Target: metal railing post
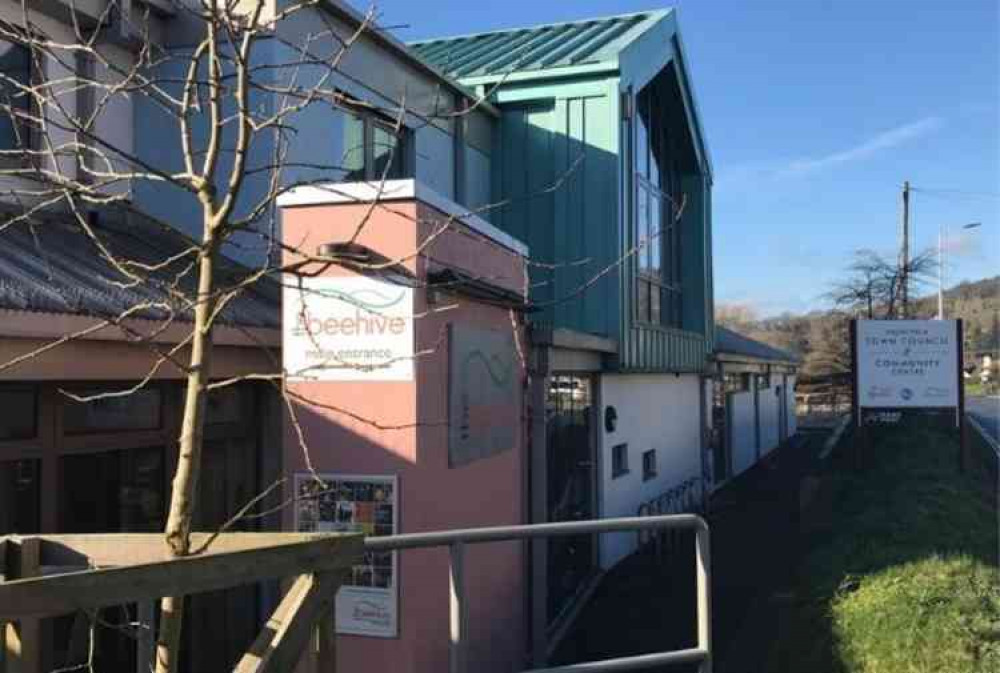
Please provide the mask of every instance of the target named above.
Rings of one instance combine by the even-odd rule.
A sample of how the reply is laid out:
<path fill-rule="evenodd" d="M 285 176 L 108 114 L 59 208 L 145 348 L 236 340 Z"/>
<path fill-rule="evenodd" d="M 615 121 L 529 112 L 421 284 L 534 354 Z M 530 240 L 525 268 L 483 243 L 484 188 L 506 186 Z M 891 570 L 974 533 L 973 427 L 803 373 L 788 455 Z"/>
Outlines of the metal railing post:
<path fill-rule="evenodd" d="M 706 652 L 706 656 L 699 668 L 699 673 L 712 673 L 711 618 L 711 594 L 710 590 L 711 578 L 710 533 L 706 525 L 696 528 L 695 544 L 696 548 L 696 572 L 698 648 Z"/>
<path fill-rule="evenodd" d="M 464 575 L 464 543 L 459 541 L 449 545 L 450 624 L 450 635 L 449 668 L 450 673 L 464 673 L 466 669 L 467 623 L 467 597 L 465 592 Z"/>
<path fill-rule="evenodd" d="M 445 546 L 449 547 L 449 673 L 468 673 L 468 604 L 464 579 L 464 547 L 469 544 L 522 540 L 535 540 L 559 536 L 646 530 L 695 530 L 698 647 L 643 655 L 622 657 L 556 667 L 532 669 L 526 673 L 586 673 L 646 670 L 670 664 L 699 663 L 699 673 L 712 673 L 711 640 L 711 600 L 710 591 L 711 575 L 708 524 L 694 513 L 663 516 L 638 517 L 491 527 L 404 534 L 392 536 L 365 538 L 365 550 L 373 552 L 383 552 Z"/>

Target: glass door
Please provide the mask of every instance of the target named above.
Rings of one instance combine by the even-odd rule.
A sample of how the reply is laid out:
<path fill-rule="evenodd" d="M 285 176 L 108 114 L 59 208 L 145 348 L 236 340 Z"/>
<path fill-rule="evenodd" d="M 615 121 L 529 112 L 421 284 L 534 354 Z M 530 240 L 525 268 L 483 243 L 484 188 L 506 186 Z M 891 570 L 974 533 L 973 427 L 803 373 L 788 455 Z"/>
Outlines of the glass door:
<path fill-rule="evenodd" d="M 596 514 L 596 456 L 593 427 L 593 398 L 591 377 L 557 375 L 550 378 L 546 405 L 548 522 L 573 521 L 595 518 Z M 550 538 L 548 545 L 548 619 L 550 623 L 566 608 L 596 568 L 596 548 L 594 535 Z"/>

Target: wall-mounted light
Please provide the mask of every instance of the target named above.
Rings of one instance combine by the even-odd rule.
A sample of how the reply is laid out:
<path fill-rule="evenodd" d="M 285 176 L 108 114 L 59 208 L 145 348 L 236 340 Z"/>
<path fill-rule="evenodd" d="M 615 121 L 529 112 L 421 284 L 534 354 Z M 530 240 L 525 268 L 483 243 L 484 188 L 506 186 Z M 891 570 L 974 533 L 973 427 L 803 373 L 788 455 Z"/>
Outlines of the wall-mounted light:
<path fill-rule="evenodd" d="M 413 273 L 402 264 L 398 263 L 389 264 L 390 259 L 384 255 L 368 247 L 358 243 L 335 242 L 322 244 L 318 247 L 317 253 L 321 257 L 327 258 L 331 261 L 345 268 L 353 270 L 364 275 L 375 277 L 395 284 L 410 287 L 417 287 L 419 284 Z"/>
<path fill-rule="evenodd" d="M 604 424 L 606 432 L 611 433 L 615 431 L 617 425 L 618 415 L 615 407 L 610 405 L 605 408 L 604 420 Z"/>

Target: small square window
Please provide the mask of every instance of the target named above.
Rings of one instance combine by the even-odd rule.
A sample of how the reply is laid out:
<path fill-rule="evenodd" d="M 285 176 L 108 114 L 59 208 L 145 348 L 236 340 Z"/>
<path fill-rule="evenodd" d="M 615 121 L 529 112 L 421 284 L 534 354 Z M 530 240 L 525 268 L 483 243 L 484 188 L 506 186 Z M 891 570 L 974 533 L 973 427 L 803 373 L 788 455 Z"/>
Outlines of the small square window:
<path fill-rule="evenodd" d="M 3 411 L 0 415 L 0 441 L 26 439 L 35 437 L 37 433 L 37 419 L 38 401 L 35 389 L 0 389 L 0 407 Z"/>
<path fill-rule="evenodd" d="M 629 472 L 628 461 L 628 443 L 624 443 L 613 446 L 612 451 L 612 478 L 616 478 Z"/>
<path fill-rule="evenodd" d="M 656 452 L 654 448 L 643 453 L 643 481 L 647 481 L 656 477 L 657 475 L 657 467 Z"/>

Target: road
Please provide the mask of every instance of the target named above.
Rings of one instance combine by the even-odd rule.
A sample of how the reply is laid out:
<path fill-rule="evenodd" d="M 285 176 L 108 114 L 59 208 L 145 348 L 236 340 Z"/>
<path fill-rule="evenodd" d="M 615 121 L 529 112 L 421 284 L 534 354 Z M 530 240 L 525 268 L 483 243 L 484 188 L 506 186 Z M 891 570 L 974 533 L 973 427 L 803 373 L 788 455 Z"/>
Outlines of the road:
<path fill-rule="evenodd" d="M 968 397 L 966 400 L 966 413 L 974 418 L 995 440 L 1000 441 L 1000 396 L 990 396 L 986 397 Z"/>

